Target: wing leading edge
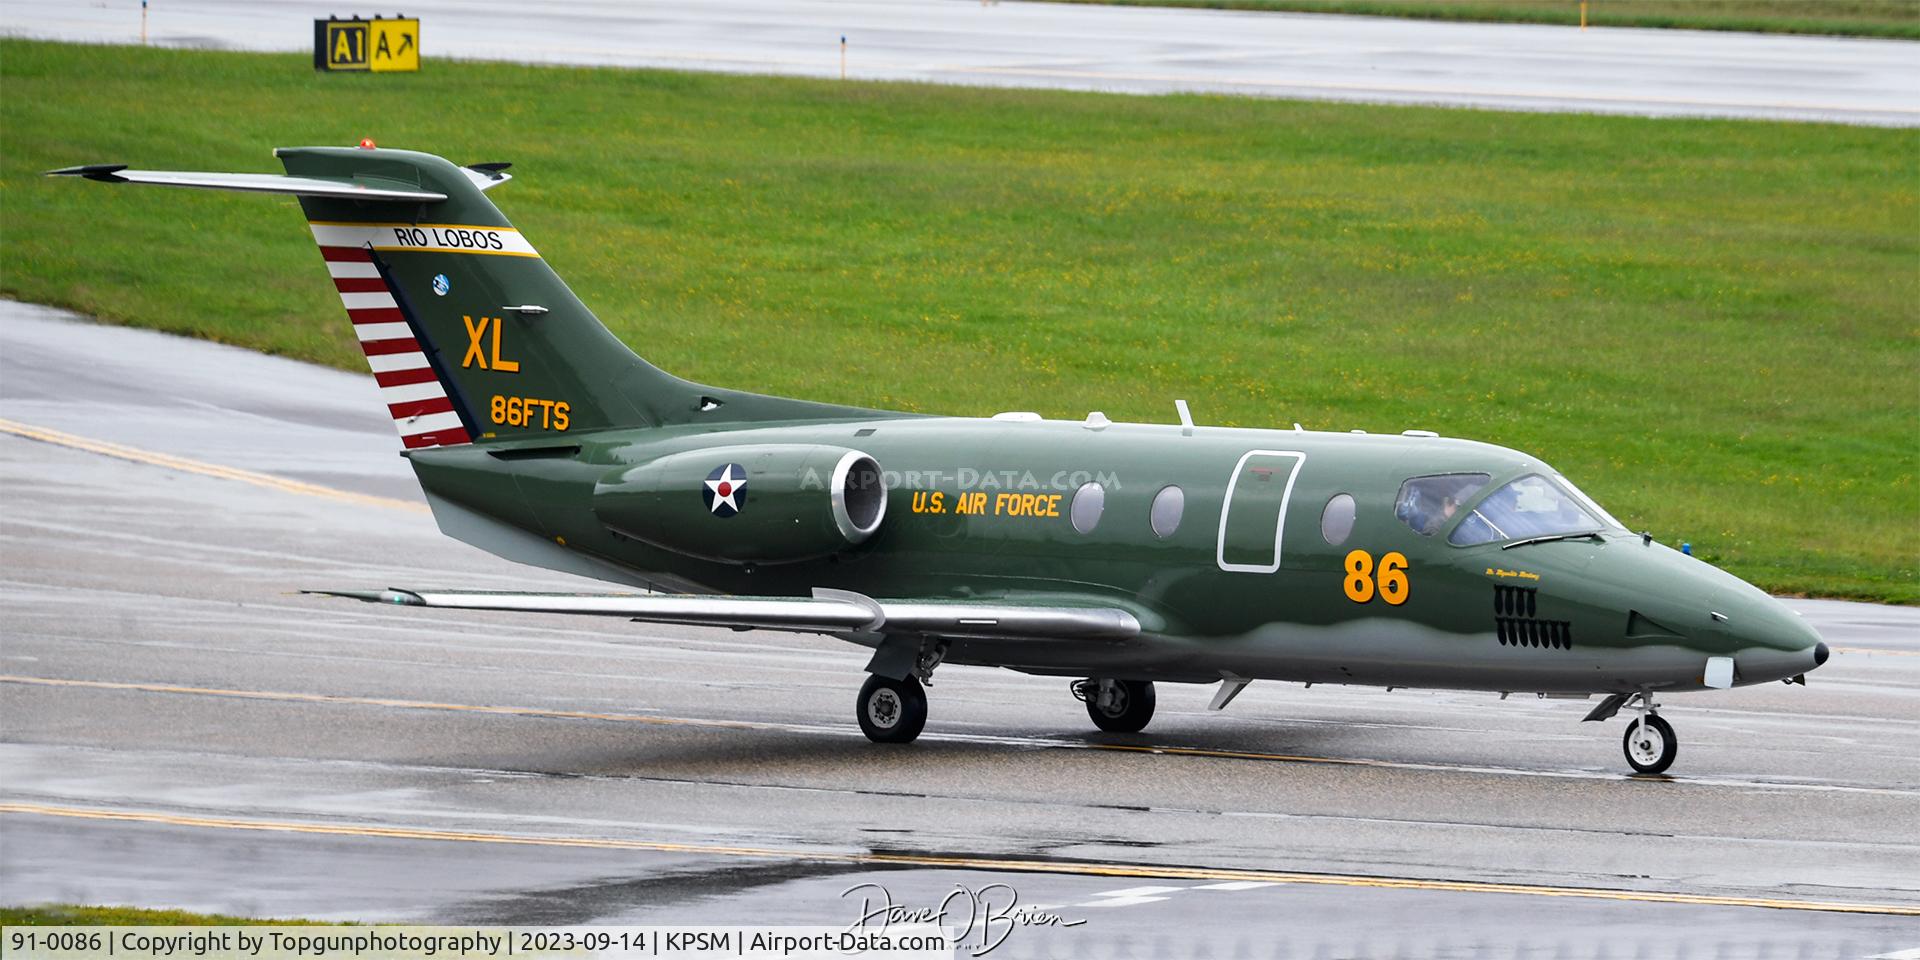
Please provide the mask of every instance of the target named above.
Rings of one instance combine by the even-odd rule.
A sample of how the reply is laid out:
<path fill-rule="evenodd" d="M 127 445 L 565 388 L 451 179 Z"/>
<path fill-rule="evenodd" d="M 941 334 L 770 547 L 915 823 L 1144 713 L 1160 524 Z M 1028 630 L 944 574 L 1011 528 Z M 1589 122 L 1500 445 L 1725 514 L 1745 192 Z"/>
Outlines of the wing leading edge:
<path fill-rule="evenodd" d="M 647 622 L 830 634 L 869 633 L 911 634 L 962 639 L 1126 640 L 1141 634 L 1140 621 L 1127 610 L 1104 606 L 1034 606 L 1014 604 L 893 600 L 879 601 L 854 593 L 821 589 L 811 598 L 668 595 L 658 594 L 582 594 L 389 590 L 371 591 L 318 590 L 303 592 L 388 604 L 433 608 L 612 616 Z"/>

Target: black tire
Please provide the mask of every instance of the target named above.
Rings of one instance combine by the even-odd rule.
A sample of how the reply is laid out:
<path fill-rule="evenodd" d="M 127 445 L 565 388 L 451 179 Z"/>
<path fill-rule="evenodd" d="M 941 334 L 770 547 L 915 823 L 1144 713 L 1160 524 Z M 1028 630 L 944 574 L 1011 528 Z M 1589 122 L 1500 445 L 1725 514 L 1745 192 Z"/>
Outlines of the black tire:
<path fill-rule="evenodd" d="M 1088 713 L 1094 724 L 1103 731 L 1118 733 L 1135 733 L 1145 728 L 1151 719 L 1156 705 L 1156 695 L 1152 681 L 1138 681 L 1114 680 L 1110 700 L 1103 701 L 1100 681 L 1092 681 L 1087 690 L 1086 704 Z"/>
<path fill-rule="evenodd" d="M 928 715 L 928 702 L 922 686 L 912 675 L 900 681 L 871 674 L 860 690 L 856 706 L 856 715 L 863 733 L 872 741 L 878 743 L 905 743 L 913 741 L 923 730 Z"/>
<path fill-rule="evenodd" d="M 1643 774 L 1661 774 L 1671 766 L 1677 756 L 1678 742 L 1672 727 L 1663 719 L 1656 715 L 1649 715 L 1646 719 L 1647 729 L 1651 736 L 1643 738 L 1639 736 L 1641 722 L 1637 719 L 1630 724 L 1623 739 L 1623 748 L 1629 763 L 1636 772 Z"/>

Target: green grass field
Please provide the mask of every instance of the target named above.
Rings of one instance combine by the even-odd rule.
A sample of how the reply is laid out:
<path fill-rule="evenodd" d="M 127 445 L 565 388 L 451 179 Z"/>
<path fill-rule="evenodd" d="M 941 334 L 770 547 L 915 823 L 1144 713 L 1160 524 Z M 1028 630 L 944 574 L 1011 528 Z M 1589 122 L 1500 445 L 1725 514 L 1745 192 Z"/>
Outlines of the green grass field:
<path fill-rule="evenodd" d="M 0 907 L 0 923 L 9 926 L 84 926 L 107 925 L 178 926 L 266 924 L 281 926 L 296 925 L 311 925 L 311 920 L 258 919 L 170 910 L 157 910 L 116 906 L 43 905 L 26 907 Z"/>
<path fill-rule="evenodd" d="M 1589 0 L 1586 21 L 1594 27 L 1643 27 L 1920 39 L 1920 0 Z M 1580 0 L 1055 0 L 1065 2 L 1142 6 L 1163 6 L 1364 15 L 1420 19 L 1577 25 L 1582 21 Z"/>
<path fill-rule="evenodd" d="M 850 403 L 974 415 L 1009 409 L 1169 422 L 1181 396 L 1204 423 L 1381 431 L 1426 428 L 1526 449 L 1555 464 L 1623 519 L 1774 590 L 1916 603 L 1920 587 L 1920 130 L 1375 107 L 1200 96 L 1140 97 L 438 62 L 417 76 L 315 76 L 305 57 L 53 45 L 0 41 L 0 293 L 99 316 L 363 370 L 352 335 L 294 203 L 265 197 L 109 187 L 36 175 L 58 165 L 113 161 L 153 168 L 276 171 L 271 146 L 354 143 L 363 135 L 468 161 L 513 160 L 520 178 L 492 195 L 581 296 L 642 355 L 684 376 L 731 386 Z"/>

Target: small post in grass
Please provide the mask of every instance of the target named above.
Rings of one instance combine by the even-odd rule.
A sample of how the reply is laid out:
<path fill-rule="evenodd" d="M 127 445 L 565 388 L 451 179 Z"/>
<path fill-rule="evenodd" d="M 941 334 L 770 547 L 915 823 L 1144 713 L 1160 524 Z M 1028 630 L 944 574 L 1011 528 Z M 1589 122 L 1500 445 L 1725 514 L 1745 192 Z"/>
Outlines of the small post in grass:
<path fill-rule="evenodd" d="M 1588 19 L 1588 0 L 1581 0 L 1580 5 L 1580 27 L 1583 31 L 1587 29 Z"/>
<path fill-rule="evenodd" d="M 148 0 L 141 0 L 141 41 L 143 46 L 148 44 Z"/>
<path fill-rule="evenodd" d="M 840 78 L 845 81 L 847 73 L 847 43 L 846 38 L 843 34 L 840 39 Z"/>

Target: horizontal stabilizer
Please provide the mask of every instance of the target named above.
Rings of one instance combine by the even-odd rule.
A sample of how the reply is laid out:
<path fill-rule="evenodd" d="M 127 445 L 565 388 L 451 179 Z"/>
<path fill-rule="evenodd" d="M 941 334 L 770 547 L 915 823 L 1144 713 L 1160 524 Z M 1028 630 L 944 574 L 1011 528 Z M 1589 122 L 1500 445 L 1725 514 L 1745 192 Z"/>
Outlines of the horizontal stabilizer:
<path fill-rule="evenodd" d="M 65 168 L 48 172 L 47 176 L 73 176 L 104 182 L 141 184 L 382 202 L 439 202 L 447 200 L 447 194 L 422 189 L 417 185 L 371 177 L 333 178 L 296 177 L 283 175 L 204 172 L 130 170 L 125 165 L 97 164 Z"/>
<path fill-rule="evenodd" d="M 661 594 L 579 594 L 388 590 L 374 591 L 303 591 L 371 602 L 436 608 L 615 616 L 644 622 L 833 634 L 888 633 L 972 639 L 1122 640 L 1138 636 L 1142 626 L 1132 614 L 1119 608 L 1095 606 L 1041 606 L 964 602 L 876 600 L 836 591 L 824 591 L 812 598 L 709 596 Z"/>

